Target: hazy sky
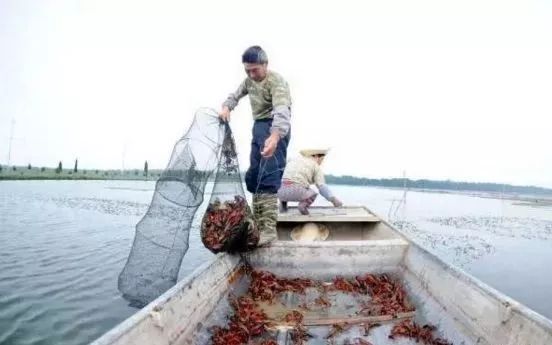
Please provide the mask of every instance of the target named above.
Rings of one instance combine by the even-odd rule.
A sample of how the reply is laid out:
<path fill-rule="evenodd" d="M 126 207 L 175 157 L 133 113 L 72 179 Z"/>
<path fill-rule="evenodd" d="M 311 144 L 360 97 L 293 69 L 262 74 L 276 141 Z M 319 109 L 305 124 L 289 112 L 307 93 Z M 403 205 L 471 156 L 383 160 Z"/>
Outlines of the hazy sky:
<path fill-rule="evenodd" d="M 398 177 L 406 170 L 407 177 L 542 185 L 552 188 L 552 151 L 550 118 L 552 114 L 552 1 L 465 0 L 459 1 L 273 1 L 42 1 L 0 0 L 0 163 L 7 163 L 11 121 L 15 119 L 11 163 L 54 167 L 60 159 L 69 167 L 76 157 L 84 168 L 122 168 L 123 160 L 126 168 L 141 168 L 147 158 L 151 167 L 164 168 L 176 140 L 185 132 L 197 107 L 218 107 L 245 77 L 239 58 L 248 45 L 259 44 L 268 52 L 270 66 L 289 81 L 293 99 L 291 157 L 303 146 L 321 145 L 333 148 L 324 166 L 327 173 L 377 177 Z M 244 99 L 233 114 L 232 126 L 236 134 L 243 169 L 247 167 L 252 120 L 248 100 Z"/>

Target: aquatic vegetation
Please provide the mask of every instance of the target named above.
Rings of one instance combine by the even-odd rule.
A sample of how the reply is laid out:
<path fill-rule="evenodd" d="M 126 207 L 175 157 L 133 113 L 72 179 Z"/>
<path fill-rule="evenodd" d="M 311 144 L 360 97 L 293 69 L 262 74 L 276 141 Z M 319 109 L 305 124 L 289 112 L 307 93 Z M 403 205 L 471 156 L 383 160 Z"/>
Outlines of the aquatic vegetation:
<path fill-rule="evenodd" d="M 545 240 L 552 240 L 552 221 L 529 218 L 510 217 L 470 216 L 462 216 L 460 217 L 436 217 L 428 219 L 428 221 L 443 226 L 453 227 L 459 229 L 473 230 L 483 233 L 488 233 L 497 236 L 516 238 L 536 239 Z"/>
<path fill-rule="evenodd" d="M 434 251 L 439 256 L 457 266 L 462 267 L 496 251 L 496 249 L 489 238 L 473 234 L 457 233 L 443 229 L 439 232 L 424 230 L 416 224 L 410 222 L 400 221 L 393 224 L 404 233 L 410 236 L 424 247 Z"/>

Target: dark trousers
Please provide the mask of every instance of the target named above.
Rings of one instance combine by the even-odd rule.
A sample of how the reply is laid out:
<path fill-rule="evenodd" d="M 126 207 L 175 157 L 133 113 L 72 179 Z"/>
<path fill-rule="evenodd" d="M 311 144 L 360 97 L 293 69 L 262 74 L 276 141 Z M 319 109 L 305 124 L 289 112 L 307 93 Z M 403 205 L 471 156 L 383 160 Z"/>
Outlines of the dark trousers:
<path fill-rule="evenodd" d="M 253 137 L 251 143 L 250 166 L 245 175 L 245 180 L 248 191 L 254 194 L 263 193 L 276 194 L 280 186 L 283 173 L 286 164 L 287 154 L 287 149 L 290 139 L 290 133 L 285 137 L 280 139 L 273 156 L 267 158 L 261 157 L 261 152 L 264 146 L 264 142 L 270 135 L 270 130 L 272 123 L 272 119 L 255 120 L 252 132 Z"/>

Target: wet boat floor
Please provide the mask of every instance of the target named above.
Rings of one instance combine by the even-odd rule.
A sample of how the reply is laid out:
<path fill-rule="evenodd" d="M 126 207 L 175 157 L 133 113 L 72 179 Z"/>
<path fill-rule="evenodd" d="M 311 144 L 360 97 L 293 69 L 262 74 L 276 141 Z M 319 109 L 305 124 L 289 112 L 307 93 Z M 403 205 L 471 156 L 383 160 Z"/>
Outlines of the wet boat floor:
<path fill-rule="evenodd" d="M 308 332 L 312 337 L 305 341 L 304 344 L 313 345 L 327 345 L 331 344 L 340 345 L 366 345 L 366 343 L 362 343 L 359 339 L 373 345 L 410 345 L 419 344 L 415 340 L 405 338 L 389 339 L 389 335 L 393 327 L 393 323 L 387 323 L 375 328 L 370 331 L 369 335 L 365 336 L 363 327 L 358 326 L 353 326 L 348 330 L 329 339 L 326 337 L 331 331 L 331 327 L 327 326 L 315 326 L 307 327 Z M 282 331 L 274 338 L 268 337 L 264 339 L 273 339 L 280 345 L 294 345 L 290 332 Z M 258 344 L 258 341 L 250 342 L 251 345 Z"/>
<path fill-rule="evenodd" d="M 281 294 L 274 303 L 260 302 L 259 306 L 271 320 L 275 322 L 277 326 L 262 338 L 275 340 L 279 345 L 294 345 L 291 335 L 293 330 L 282 321 L 285 315 L 295 310 L 300 311 L 303 315 L 303 324 L 309 336 L 305 343 L 310 345 L 321 344 L 351 344 L 366 345 L 363 341 L 373 345 L 386 344 L 406 345 L 417 343 L 412 339 L 389 339 L 389 335 L 395 323 L 402 321 L 406 317 L 376 322 L 380 325 L 367 331 L 365 326 L 372 321 L 362 321 L 364 319 L 369 320 L 369 317 L 359 316 L 359 311 L 366 305 L 370 304 L 370 296 L 346 293 L 338 291 L 321 291 L 315 288 L 307 288 L 305 294 L 288 292 Z M 327 306 L 321 305 L 317 301 L 321 296 L 332 305 Z M 342 330 L 335 333 L 334 324 L 339 325 Z M 257 344 L 258 340 L 250 343 Z"/>
<path fill-rule="evenodd" d="M 255 338 L 248 343 L 252 345 L 258 345 L 263 340 L 274 340 L 280 345 L 293 345 L 294 343 L 291 337 L 293 328 L 283 320 L 287 314 L 295 310 L 300 312 L 303 316 L 303 326 L 309 335 L 303 344 L 311 345 L 318 344 L 383 345 L 387 344 L 402 345 L 408 345 L 421 344 L 412 339 L 399 337 L 391 340 L 389 336 L 394 325 L 405 319 L 423 319 L 415 312 L 407 313 L 391 316 L 384 320 L 371 321 L 373 317 L 362 316 L 359 312 L 364 306 L 369 305 L 371 298 L 367 295 L 346 293 L 339 291 L 314 288 L 307 288 L 304 294 L 289 292 L 280 293 L 272 302 L 257 302 L 273 325 L 259 337 Z M 228 317 L 233 314 L 229 299 L 244 295 L 250 282 L 246 278 L 237 283 L 219 303 L 196 337 L 194 344 L 211 344 L 211 330 L 213 326 L 225 327 L 228 322 Z M 377 327 L 370 328 L 367 333 L 365 325 L 370 323 L 379 323 Z M 322 296 L 331 305 L 322 305 L 317 300 Z M 342 331 L 335 333 L 333 325 L 344 326 Z M 327 337 L 334 331 L 334 336 Z M 386 317 L 375 317 L 380 319 Z"/>

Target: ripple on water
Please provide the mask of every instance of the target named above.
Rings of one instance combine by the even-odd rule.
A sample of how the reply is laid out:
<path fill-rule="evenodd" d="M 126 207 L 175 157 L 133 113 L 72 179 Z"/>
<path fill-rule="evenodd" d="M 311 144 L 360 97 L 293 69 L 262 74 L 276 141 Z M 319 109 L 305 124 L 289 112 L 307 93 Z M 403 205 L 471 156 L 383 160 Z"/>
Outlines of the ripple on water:
<path fill-rule="evenodd" d="M 2 248 L 0 255 L 0 344 L 21 345 L 78 345 L 87 344 L 135 312 L 121 297 L 117 289 L 117 278 L 125 263 L 134 237 L 134 226 L 146 211 L 151 199 L 154 183 L 115 181 L 55 181 L 19 182 L 1 183 L 0 200 L 10 200 L 0 204 L 0 241 Z M 423 202 L 410 202 L 409 205 L 422 205 L 438 210 L 426 219 L 420 213 L 413 216 L 423 218 L 424 222 L 405 224 L 403 230 L 446 260 L 460 266 L 486 260 L 496 249 L 494 239 L 508 236 L 533 237 L 530 228 L 537 228 L 536 238 L 552 238 L 552 223 L 522 221 L 522 228 L 516 227 L 520 220 L 512 216 L 499 224 L 496 218 L 478 219 L 471 216 L 462 216 L 463 208 L 458 202 L 464 200 L 468 208 L 477 200 L 477 212 L 488 212 L 484 205 L 495 202 L 454 195 L 454 213 L 445 213 L 450 219 L 445 219 L 439 207 L 441 196 L 429 195 L 435 202 L 429 203 L 424 199 L 428 194 L 414 193 L 408 198 L 422 198 Z M 198 231 L 191 231 L 190 236 L 190 249 L 181 269 L 179 279 L 188 274 L 213 254 L 203 248 Z M 386 193 L 384 189 L 366 189 L 367 194 L 381 196 L 358 201 L 371 207 L 387 210 L 386 198 L 377 193 Z M 350 199 L 361 194 L 354 187 L 348 195 Z M 336 187 L 336 191 L 345 194 L 348 188 Z M 194 226 L 202 219 L 196 216 Z M 382 204 L 370 203 L 382 199 Z"/>
<path fill-rule="evenodd" d="M 48 187 L 41 193 L 25 191 L 26 185 L 22 185 L 23 190 L 8 203 L 0 204 L 2 216 L 9 213 L 11 217 L 3 217 L 0 229 L 0 243 L 4 243 L 0 257 L 0 344 L 85 344 L 91 341 L 134 312 L 120 296 L 117 287 L 117 277 L 125 262 L 134 233 L 134 227 L 149 200 L 138 202 L 110 200 L 98 196 L 88 197 L 67 197 Z M 86 194 L 103 193 L 101 188 Z M 0 198 L 5 190 L 1 189 Z"/>

